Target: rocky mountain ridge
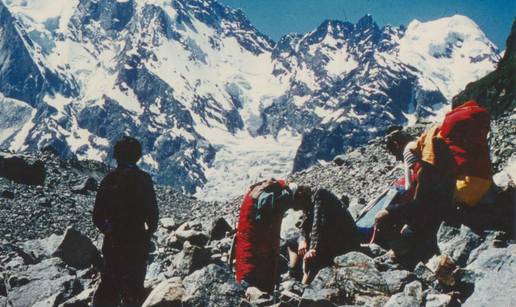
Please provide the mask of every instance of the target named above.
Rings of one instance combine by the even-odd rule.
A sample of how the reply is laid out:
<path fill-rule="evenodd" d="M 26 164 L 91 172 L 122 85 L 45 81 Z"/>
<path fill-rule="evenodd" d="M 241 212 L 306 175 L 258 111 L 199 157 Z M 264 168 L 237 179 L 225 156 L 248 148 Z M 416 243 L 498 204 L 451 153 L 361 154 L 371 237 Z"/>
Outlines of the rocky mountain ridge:
<path fill-rule="evenodd" d="M 6 26 L 0 37 L 3 70 L 0 74 L 2 82 L 0 146 L 16 151 L 37 151 L 49 144 L 57 149 L 61 157 L 106 161 L 110 156 L 109 148 L 123 133 L 140 137 L 147 153 L 142 162 L 143 167 L 153 173 L 157 181 L 206 199 L 222 199 L 234 196 L 229 189 L 215 189 L 229 179 L 229 186 L 244 186 L 261 177 L 286 175 L 292 171 L 304 169 L 321 161 L 329 161 L 337 154 L 384 133 L 381 127 L 415 122 L 419 117 L 434 117 L 466 83 L 477 79 L 494 69 L 499 52 L 472 20 L 458 15 L 424 23 L 415 20 L 406 27 L 379 27 L 370 16 L 365 16 L 356 23 L 328 20 L 309 33 L 287 35 L 275 43 L 254 28 L 242 12 L 225 7 L 213 0 L 86 0 L 82 1 L 4 0 L 0 5 L 0 22 Z M 257 167 L 263 161 L 270 161 L 270 170 Z M 251 170 L 242 175 L 242 167 Z"/>
<path fill-rule="evenodd" d="M 493 230 L 477 233 L 474 227 L 443 224 L 437 234 L 440 252 L 450 256 L 460 268 L 455 276 L 456 285 L 448 286 L 437 280 L 434 274 L 436 258 L 410 271 L 389 259 L 382 248 L 376 245 L 338 257 L 334 266 L 321 271 L 311 286 L 303 286 L 284 273 L 278 292 L 273 297 L 252 288 L 246 290 L 236 283 L 226 263 L 241 199 L 225 202 L 201 202 L 164 187 L 156 187 L 161 214 L 160 226 L 155 236 L 146 283 L 150 294 L 144 306 L 336 306 L 341 305 L 384 306 L 481 306 L 494 302 L 499 306 L 511 306 L 515 296 L 512 288 L 493 286 L 502 280 L 510 284 L 516 273 L 514 257 L 514 234 L 497 231 L 495 226 L 503 226 L 504 220 L 493 208 L 514 207 L 516 196 L 516 175 L 515 136 L 508 127 L 516 125 L 514 116 L 505 116 L 493 122 L 490 144 L 496 174 L 494 180 L 497 186 L 490 198 L 494 205 L 485 217 Z M 90 222 L 96 183 L 109 168 L 94 161 L 62 160 L 48 147 L 39 157 L 2 153 L 0 161 L 0 216 L 4 222 L 0 229 L 3 238 L 0 244 L 0 303 L 15 306 L 87 306 L 98 283 L 98 249 L 102 240 Z M 349 209 L 354 215 L 390 181 L 400 175 L 396 162 L 386 153 L 380 137 L 366 145 L 336 157 L 334 161 L 294 174 L 291 179 L 303 184 L 327 188 L 350 203 Z M 45 167 L 44 185 L 23 185 L 25 172 L 6 172 L 10 165 L 19 161 L 10 160 L 14 156 L 19 157 L 27 168 L 35 167 L 38 158 Z M 298 231 L 289 212 L 283 225 L 282 238 L 287 239 Z M 426 127 L 417 126 L 409 130 L 416 134 Z M 512 217 L 506 211 L 501 216 Z"/>

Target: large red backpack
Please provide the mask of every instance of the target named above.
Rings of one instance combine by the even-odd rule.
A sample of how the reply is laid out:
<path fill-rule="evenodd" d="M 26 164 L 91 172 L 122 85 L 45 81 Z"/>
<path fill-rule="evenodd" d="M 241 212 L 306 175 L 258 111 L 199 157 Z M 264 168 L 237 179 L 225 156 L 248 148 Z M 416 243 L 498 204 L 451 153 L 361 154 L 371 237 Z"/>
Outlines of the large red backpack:
<path fill-rule="evenodd" d="M 453 156 L 457 169 L 458 174 L 478 177 L 488 179 L 492 176 L 491 165 L 487 138 L 490 128 L 490 113 L 483 107 L 474 101 L 469 101 L 446 114 L 445 118 L 440 129 L 440 135 L 445 141 Z"/>
<path fill-rule="evenodd" d="M 492 180 L 492 172 L 488 141 L 488 135 L 490 128 L 490 113 L 483 107 L 474 101 L 469 101 L 446 114 L 446 116 L 440 128 L 439 136 L 444 140 L 453 159 L 455 166 L 456 185 L 455 196 L 455 200 L 460 203 L 470 206 L 474 206 L 478 204 L 490 187 Z"/>
<path fill-rule="evenodd" d="M 273 220 L 259 223 L 254 220 L 254 204 L 261 192 L 286 188 L 286 183 L 282 180 L 269 180 L 251 186 L 249 190 L 246 194 L 240 208 L 240 213 L 236 236 L 235 255 L 236 264 L 235 267 L 236 279 L 239 283 L 243 280 L 252 280 L 255 286 L 259 288 L 263 291 L 272 291 L 276 280 L 277 266 L 277 258 L 279 254 L 281 221 L 283 216 L 274 217 Z"/>

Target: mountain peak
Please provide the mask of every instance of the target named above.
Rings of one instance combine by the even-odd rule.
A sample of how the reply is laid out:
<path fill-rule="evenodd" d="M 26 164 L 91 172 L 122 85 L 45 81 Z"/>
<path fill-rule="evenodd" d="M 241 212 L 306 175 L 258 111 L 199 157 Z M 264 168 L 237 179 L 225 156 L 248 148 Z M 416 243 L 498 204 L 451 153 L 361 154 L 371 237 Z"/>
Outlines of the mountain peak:
<path fill-rule="evenodd" d="M 377 27 L 376 23 L 375 23 L 371 14 L 367 14 L 358 20 L 358 21 L 356 25 L 358 29 L 362 29 L 374 27 Z"/>

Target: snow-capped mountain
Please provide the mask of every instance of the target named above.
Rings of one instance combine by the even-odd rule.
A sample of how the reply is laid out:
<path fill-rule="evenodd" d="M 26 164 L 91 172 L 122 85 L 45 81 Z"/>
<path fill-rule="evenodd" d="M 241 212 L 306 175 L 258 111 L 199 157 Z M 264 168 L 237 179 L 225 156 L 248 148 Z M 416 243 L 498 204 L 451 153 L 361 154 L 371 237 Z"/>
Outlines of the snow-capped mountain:
<path fill-rule="evenodd" d="M 317 29 L 304 35 L 290 34 L 274 42 L 254 28 L 241 11 L 227 8 L 211 0 L 4 0 L 0 4 L 0 123 L 0 145 L 15 150 L 34 150 L 51 144 L 64 156 L 101 160 L 109 157 L 109 147 L 123 134 L 135 135 L 142 141 L 146 154 L 141 165 L 153 173 L 158 181 L 205 198 L 224 198 L 240 193 L 248 183 L 260 177 L 285 175 L 294 169 L 302 169 L 379 135 L 391 124 L 411 124 L 417 117 L 435 116 L 466 83 L 476 80 L 494 68 L 498 58 L 498 51 L 472 20 L 458 15 L 425 23 L 414 21 L 406 27 L 378 27 L 369 15 L 354 24 L 338 21 L 325 21 Z"/>

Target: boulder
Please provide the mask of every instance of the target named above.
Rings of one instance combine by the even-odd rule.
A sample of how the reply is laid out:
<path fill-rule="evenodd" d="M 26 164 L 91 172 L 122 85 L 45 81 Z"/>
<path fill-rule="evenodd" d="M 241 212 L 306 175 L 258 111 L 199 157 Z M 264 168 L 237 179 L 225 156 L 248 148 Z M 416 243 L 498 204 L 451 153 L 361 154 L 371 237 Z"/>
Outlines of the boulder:
<path fill-rule="evenodd" d="M 59 307 L 90 307 L 95 291 L 94 287 L 83 291 L 77 295 L 71 298 L 58 306 Z"/>
<path fill-rule="evenodd" d="M 168 217 L 166 218 L 164 218 L 160 219 L 160 223 L 162 227 L 170 231 L 172 231 L 178 228 L 179 225 L 178 224 L 174 218 Z"/>
<path fill-rule="evenodd" d="M 182 307 L 182 300 L 185 293 L 183 286 L 179 280 L 175 279 L 170 279 L 162 282 L 155 287 L 149 295 L 141 307 Z"/>
<path fill-rule="evenodd" d="M 52 235 L 48 238 L 37 240 L 31 240 L 24 243 L 22 248 L 26 253 L 33 255 L 35 259 L 40 260 L 52 257 L 59 257 L 68 265 L 77 269 L 84 269 L 95 263 L 99 260 L 100 254 L 89 238 L 72 228 L 68 227 L 63 235 Z"/>
<path fill-rule="evenodd" d="M 413 281 L 405 286 L 404 291 L 400 293 L 393 295 L 388 301 L 385 305 L 385 307 L 405 307 L 420 306 L 423 301 L 423 293 L 422 284 L 418 281 Z"/>
<path fill-rule="evenodd" d="M 185 289 L 185 295 L 183 299 L 183 304 L 189 306 L 204 306 L 209 307 L 238 306 L 244 294 L 244 289 L 234 280 L 233 275 L 227 268 L 214 264 L 210 264 L 186 277 L 183 281 Z"/>
<path fill-rule="evenodd" d="M 45 163 L 39 160 L 31 164 L 24 157 L 16 156 L 0 156 L 0 176 L 13 181 L 20 184 L 33 185 L 43 185 L 45 181 L 46 173 Z"/>
<path fill-rule="evenodd" d="M 480 252 L 476 259 L 465 268 L 473 273 L 468 276 L 474 283 L 474 292 L 469 296 L 465 302 L 465 306 L 516 306 L 516 287 L 514 287 L 514 280 L 516 276 L 516 244 L 511 244 L 506 248 L 497 248 L 492 246 Z"/>
<path fill-rule="evenodd" d="M 186 276 L 199 269 L 209 264 L 210 260 L 210 255 L 208 250 L 204 248 L 189 244 L 188 242 L 185 242 L 182 251 L 174 257 L 173 264 L 174 270 L 178 275 L 182 276 Z"/>
<path fill-rule="evenodd" d="M 85 178 L 80 182 L 72 187 L 71 190 L 73 193 L 80 194 L 86 194 L 90 191 L 95 192 L 93 191 L 97 191 L 98 185 L 98 183 L 96 179 L 92 177 L 89 177 Z"/>
<path fill-rule="evenodd" d="M 446 294 L 442 294 L 432 293 L 433 294 L 428 294 L 426 297 L 425 307 L 445 307 L 450 306 L 451 302 L 452 302 L 452 298 L 451 296 Z"/>
<path fill-rule="evenodd" d="M 335 306 L 334 302 L 340 301 L 342 293 L 337 289 L 324 289 L 316 290 L 308 288 L 304 292 L 299 303 L 299 307 L 315 307 L 319 306 L 323 307 L 328 306 Z"/>
<path fill-rule="evenodd" d="M 245 297 L 248 302 L 253 306 L 268 306 L 273 305 L 274 301 L 273 297 L 255 287 L 248 287 L 245 293 Z"/>
<path fill-rule="evenodd" d="M 365 294 L 369 296 L 382 295 L 389 293 L 389 289 L 384 278 L 378 269 L 376 268 L 374 260 L 366 255 L 358 252 L 352 252 L 335 258 L 336 276 L 336 280 L 341 288 L 342 286 L 348 295 Z"/>
<path fill-rule="evenodd" d="M 393 270 L 391 271 L 387 271 L 382 273 L 382 277 L 384 278 L 390 294 L 394 294 L 400 292 L 405 286 L 407 284 L 415 280 L 416 276 L 412 273 L 408 271 L 404 270 Z"/>
<path fill-rule="evenodd" d="M 209 236 L 202 232 L 202 225 L 199 223 L 188 222 L 181 225 L 174 233 L 174 234 L 181 243 L 188 241 L 192 244 L 202 247 L 206 245 L 209 240 Z"/>
<path fill-rule="evenodd" d="M 441 225 L 437 234 L 437 241 L 440 252 L 449 256 L 454 260 L 457 265 L 462 266 L 466 265 L 470 253 L 482 243 L 482 238 L 476 234 L 469 228 L 463 225 L 459 228 L 448 225 L 444 222 Z"/>
<path fill-rule="evenodd" d="M 51 258 L 34 265 L 30 266 L 22 272 L 14 272 L 8 283 L 8 302 L 13 306 L 34 306 L 38 304 L 49 306 L 55 306 L 69 299 L 83 290 L 80 281 L 75 277 L 74 272 L 67 268 L 65 264 L 58 258 Z M 18 282 L 23 279 L 23 282 Z"/>
<path fill-rule="evenodd" d="M 14 199 L 15 197 L 15 196 L 14 192 L 13 192 L 9 190 L 5 190 L 1 192 L 0 195 L 1 198 L 10 199 Z"/>
<path fill-rule="evenodd" d="M 210 240 L 220 240 L 224 238 L 225 237 L 227 232 L 231 232 L 233 230 L 231 227 L 224 218 L 217 218 L 212 224 L 210 228 Z"/>

